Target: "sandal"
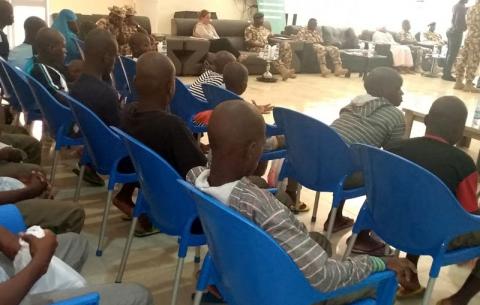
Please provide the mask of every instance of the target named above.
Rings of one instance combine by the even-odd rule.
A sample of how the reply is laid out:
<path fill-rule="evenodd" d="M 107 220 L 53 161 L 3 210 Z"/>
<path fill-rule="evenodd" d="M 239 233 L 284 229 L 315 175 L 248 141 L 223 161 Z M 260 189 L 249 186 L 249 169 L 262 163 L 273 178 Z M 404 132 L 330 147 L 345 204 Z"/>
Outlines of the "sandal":
<path fill-rule="evenodd" d="M 146 237 L 160 233 L 160 230 L 154 227 L 150 227 L 152 228 L 147 230 L 142 228 L 141 227 L 140 225 L 139 227 L 135 229 L 134 236 L 139 238 Z"/>
<path fill-rule="evenodd" d="M 302 202 L 298 202 L 300 203 L 298 205 L 292 204 L 289 207 L 290 210 L 295 214 L 306 212 L 308 212 L 310 210 L 309 206 Z"/>
<path fill-rule="evenodd" d="M 354 226 L 354 220 L 350 218 L 344 216 L 342 224 L 337 226 L 334 225 L 332 232 L 332 234 L 348 229 Z M 329 219 L 324 226 L 324 231 L 326 232 L 328 228 L 327 226 L 329 221 Z M 337 222 L 336 220 L 335 225 Z"/>
<path fill-rule="evenodd" d="M 422 298 L 425 292 L 425 288 L 423 287 L 419 287 L 418 289 L 411 291 L 406 289 L 402 287 L 398 287 L 400 288 L 397 291 L 396 298 L 399 300 L 411 299 L 416 298 Z"/>
<path fill-rule="evenodd" d="M 385 253 L 385 249 L 386 245 L 384 244 L 380 246 L 370 249 L 364 249 L 356 248 L 356 246 L 353 247 L 352 252 L 352 253 L 357 254 L 374 256 L 379 257 L 383 257 L 394 256 L 394 251 L 389 247 L 388 253 Z"/>

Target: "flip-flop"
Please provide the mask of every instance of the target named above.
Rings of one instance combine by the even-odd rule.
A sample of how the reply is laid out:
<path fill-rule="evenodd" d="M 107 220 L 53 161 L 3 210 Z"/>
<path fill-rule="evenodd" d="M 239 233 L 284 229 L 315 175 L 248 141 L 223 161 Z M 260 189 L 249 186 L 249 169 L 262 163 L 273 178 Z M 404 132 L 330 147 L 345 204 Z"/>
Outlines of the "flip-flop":
<path fill-rule="evenodd" d="M 394 254 L 392 250 L 390 249 L 388 254 L 385 254 L 385 245 L 381 246 L 368 250 L 359 249 L 354 246 L 352 250 L 352 253 L 357 254 L 374 256 L 378 257 L 382 257 L 393 256 Z"/>
<path fill-rule="evenodd" d="M 343 230 L 351 228 L 354 224 L 354 220 L 349 218 L 349 221 L 345 222 L 341 225 L 339 226 L 333 227 L 332 234 L 339 232 Z M 324 227 L 324 231 L 326 232 L 327 230 L 328 229 Z"/>
<path fill-rule="evenodd" d="M 147 231 L 142 229 L 136 229 L 134 233 L 134 236 L 140 238 L 151 236 L 160 233 L 160 230 L 156 228 L 152 228 L 152 229 Z"/>
<path fill-rule="evenodd" d="M 289 207 L 292 213 L 296 214 L 309 211 L 310 210 L 309 206 L 302 202 L 301 201 L 297 207 L 295 204 L 296 203 L 291 204 Z"/>
<path fill-rule="evenodd" d="M 396 298 L 399 300 L 411 299 L 416 298 L 422 298 L 425 292 L 425 287 L 419 287 L 418 289 L 411 291 L 409 291 L 405 289 L 402 287 L 400 287 L 397 291 Z"/>

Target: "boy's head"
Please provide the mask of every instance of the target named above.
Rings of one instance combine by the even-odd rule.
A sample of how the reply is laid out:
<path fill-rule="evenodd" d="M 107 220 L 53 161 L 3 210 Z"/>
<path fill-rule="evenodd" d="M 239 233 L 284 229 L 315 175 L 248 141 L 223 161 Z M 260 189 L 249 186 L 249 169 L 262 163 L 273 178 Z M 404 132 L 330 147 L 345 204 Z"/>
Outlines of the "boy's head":
<path fill-rule="evenodd" d="M 32 44 L 33 44 L 38 33 L 40 29 L 48 27 L 44 20 L 40 18 L 35 16 L 31 16 L 26 19 L 24 23 L 25 37 L 25 43 Z"/>
<path fill-rule="evenodd" d="M 61 33 L 56 30 L 52 28 L 44 28 L 39 30 L 36 36 L 33 46 L 38 55 L 38 58 L 41 63 L 46 63 L 51 64 L 62 65 L 65 60 L 66 52 L 65 39 Z"/>
<path fill-rule="evenodd" d="M 0 0 L 0 29 L 2 29 L 6 26 L 11 26 L 14 22 L 13 6 L 7 1 L 3 0 Z"/>
<path fill-rule="evenodd" d="M 89 33 L 93 30 L 97 28 L 97 26 L 94 22 L 88 21 L 84 21 L 86 22 L 81 23 L 79 29 L 79 38 L 84 41 Z"/>
<path fill-rule="evenodd" d="M 69 61 L 71 62 L 67 66 L 71 82 L 74 82 L 79 79 L 80 76 L 83 72 L 84 67 L 84 63 L 83 60 L 76 59 L 76 60 Z"/>
<path fill-rule="evenodd" d="M 232 62 L 224 66 L 223 77 L 226 88 L 227 89 L 238 95 L 242 95 L 247 88 L 248 84 L 248 69 L 242 64 L 238 62 Z"/>
<path fill-rule="evenodd" d="M 240 100 L 233 100 L 224 102 L 218 105 L 213 112 L 208 125 L 208 133 L 209 141 L 212 153 L 212 162 L 211 167 L 212 173 L 215 171 L 221 171 L 223 175 L 237 180 L 250 175 L 256 170 L 262 153 L 265 140 L 265 121 L 254 105 Z M 217 172 L 214 174 L 221 174 Z"/>
<path fill-rule="evenodd" d="M 102 75 L 109 75 L 113 70 L 114 64 L 118 54 L 118 46 L 116 40 L 109 31 L 99 29 L 95 29 L 88 34 L 85 41 L 85 65 Z"/>
<path fill-rule="evenodd" d="M 140 98 L 139 103 L 154 101 L 161 104 L 162 107 L 166 107 L 170 103 L 175 91 L 175 67 L 169 58 L 157 52 L 150 51 L 144 54 L 138 59 L 136 67 L 136 75 L 134 81 L 135 88 Z"/>
<path fill-rule="evenodd" d="M 399 73 L 392 68 L 384 67 L 380 67 L 372 70 L 367 76 L 364 82 L 364 86 L 368 94 L 375 97 L 379 97 L 386 98 L 389 102 L 395 106 L 399 106 L 401 104 L 403 97 L 403 92 L 401 88 L 403 84 L 403 80 Z"/>
<path fill-rule="evenodd" d="M 454 96 L 444 96 L 437 99 L 432 105 L 428 114 L 425 118 L 426 130 L 426 134 L 438 136 L 449 142 L 452 146 L 455 144 L 462 138 L 468 113 L 468 111 L 462 100 Z"/>
<path fill-rule="evenodd" d="M 150 39 L 145 33 L 139 32 L 137 32 L 131 36 L 128 42 L 132 52 L 132 56 L 135 58 L 138 58 L 143 54 L 147 52 L 152 50 L 152 47 Z"/>
<path fill-rule="evenodd" d="M 227 51 L 220 51 L 215 54 L 215 58 L 213 63 L 215 67 L 215 72 L 222 74 L 226 65 L 232 62 L 233 62 L 237 61 L 234 55 Z"/>

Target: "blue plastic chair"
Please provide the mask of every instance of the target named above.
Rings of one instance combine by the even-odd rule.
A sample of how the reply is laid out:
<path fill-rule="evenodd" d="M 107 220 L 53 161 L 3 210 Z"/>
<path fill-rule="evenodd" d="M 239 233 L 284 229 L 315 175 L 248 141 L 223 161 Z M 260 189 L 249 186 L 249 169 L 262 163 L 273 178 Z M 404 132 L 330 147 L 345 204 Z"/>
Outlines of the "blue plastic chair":
<path fill-rule="evenodd" d="M 344 200 L 366 195 L 363 187 L 345 190 L 343 186 L 345 180 L 356 170 L 349 147 L 333 129 L 317 120 L 297 112 L 283 108 L 274 108 L 273 113 L 276 122 L 281 130 L 283 130 L 286 138 L 287 156 L 279 176 L 280 181 L 287 177 L 295 179 L 302 185 L 317 192 L 313 211 L 312 222 L 316 222 L 319 198 L 319 192 L 333 192 L 333 207 L 327 232 L 327 239 L 331 238 L 336 214 L 340 203 Z"/>
<path fill-rule="evenodd" d="M 97 293 L 90 293 L 85 295 L 76 297 L 66 300 L 57 302 L 52 304 L 53 305 L 99 305 L 100 303 L 100 295 Z"/>
<path fill-rule="evenodd" d="M 270 304 L 283 305 L 308 305 L 343 296 L 369 288 L 376 288 L 377 298 L 360 300 L 352 304 L 365 305 L 369 304 L 388 305 L 393 304 L 397 287 L 396 275 L 390 271 L 374 274 L 358 284 L 327 293 L 323 293 L 315 289 L 308 281 L 293 260 L 275 240 L 258 226 L 228 206 L 203 193 L 190 184 L 179 179 L 178 183 L 184 187 L 184 191 L 189 193 L 197 204 L 197 209 L 206 235 L 209 252 L 204 261 L 198 282 L 194 305 L 200 304 L 201 296 L 208 283 L 214 283 L 219 289 L 226 302 L 231 305 L 266 305 Z"/>
<path fill-rule="evenodd" d="M 37 102 L 48 126 L 51 135 L 55 140 L 55 144 L 54 159 L 51 171 L 50 180 L 51 184 L 53 185 L 58 162 L 59 152 L 64 147 L 83 145 L 83 138 L 79 137 L 77 138 L 73 138 L 68 135 L 72 126 L 74 125 L 74 120 L 73 115 L 69 108 L 63 105 L 45 88 L 35 79 L 29 75 L 24 74 L 28 81 L 31 87 Z M 76 194 L 75 201 L 78 201 L 78 194 Z"/>
<path fill-rule="evenodd" d="M 18 113 L 22 111 L 19 101 L 13 86 L 9 77 L 6 72 L 5 68 L 3 66 L 3 60 L 0 60 L 0 87 L 2 88 L 3 98 L 4 100 L 8 101 L 13 110 Z"/>
<path fill-rule="evenodd" d="M 108 194 L 104 212 L 96 255 L 101 256 L 103 252 L 104 240 L 112 198 L 114 188 L 117 183 L 129 183 L 138 181 L 135 173 L 122 173 L 118 171 L 118 165 L 120 161 L 128 156 L 128 154 L 119 137 L 107 126 L 103 122 L 99 117 L 88 108 L 70 96 L 64 93 L 60 93 L 69 104 L 76 122 L 80 128 L 88 154 L 97 172 L 100 174 L 109 176 L 108 183 Z M 85 165 L 82 164 L 78 182 L 78 193 L 85 171 Z"/>
<path fill-rule="evenodd" d="M 124 56 L 120 56 L 120 59 L 122 63 L 129 89 L 130 89 L 130 93 L 127 97 L 127 102 L 131 102 L 137 100 L 137 95 L 134 84 L 134 80 L 136 73 L 136 62 L 132 59 Z"/>
<path fill-rule="evenodd" d="M 427 290 L 422 303 L 427 305 L 431 297 L 435 282 L 439 274 L 441 267 L 470 260 L 480 256 L 480 246 L 455 250 L 448 250 L 450 242 L 459 236 L 480 230 L 480 216 L 475 216 L 466 212 L 448 188 L 439 178 L 425 169 L 405 159 L 385 151 L 365 145 L 355 144 L 351 148 L 362 164 L 367 198 L 358 216 L 353 229 L 353 234 L 344 257 L 349 255 L 358 233 L 363 230 L 372 230 L 387 243 L 399 250 L 415 255 L 427 255 L 433 258 Z"/>
<path fill-rule="evenodd" d="M 198 100 L 187 88 L 178 78 L 176 78 L 175 85 L 175 93 L 170 105 L 171 114 L 172 113 L 182 118 L 189 128 L 193 133 L 205 133 L 208 129 L 204 126 L 200 126 L 194 123 L 193 119 L 196 114 L 200 112 L 212 109 L 208 103 Z"/>
<path fill-rule="evenodd" d="M 34 97 L 33 93 L 23 72 L 20 68 L 12 66 L 0 57 L 0 61 L 11 82 L 18 100 L 24 113 L 26 123 L 29 125 L 34 121 L 38 120 L 42 120 L 42 115 Z"/>
<path fill-rule="evenodd" d="M 141 204 L 145 205 L 145 209 L 153 223 L 161 232 L 179 238 L 178 260 L 175 277 L 171 304 L 175 305 L 177 299 L 179 286 L 185 258 L 189 247 L 196 247 L 196 255 L 195 262 L 199 262 L 200 258 L 200 246 L 207 244 L 203 234 L 194 234 L 191 227 L 198 218 L 194 202 L 181 188 L 176 179 L 182 179 L 179 175 L 168 163 L 155 152 L 124 132 L 114 127 L 113 128 L 122 139 L 129 153 L 134 166 L 137 173 L 141 188 L 142 197 Z M 133 234 L 133 230 L 139 214 L 136 213 L 126 245 L 116 282 L 121 282 L 127 259 Z"/>
<path fill-rule="evenodd" d="M 6 204 L 4 205 L 0 205 L 0 225 L 8 230 L 14 234 L 18 234 L 22 232 L 25 232 L 27 228 L 25 223 L 23 217 L 17 207 L 13 204 Z"/>
<path fill-rule="evenodd" d="M 130 84 L 128 80 L 127 73 L 124 66 L 121 56 L 117 56 L 114 66 L 113 73 L 112 77 L 113 79 L 114 86 L 119 93 L 128 100 L 128 98 L 131 94 L 132 93 L 132 89 Z"/>

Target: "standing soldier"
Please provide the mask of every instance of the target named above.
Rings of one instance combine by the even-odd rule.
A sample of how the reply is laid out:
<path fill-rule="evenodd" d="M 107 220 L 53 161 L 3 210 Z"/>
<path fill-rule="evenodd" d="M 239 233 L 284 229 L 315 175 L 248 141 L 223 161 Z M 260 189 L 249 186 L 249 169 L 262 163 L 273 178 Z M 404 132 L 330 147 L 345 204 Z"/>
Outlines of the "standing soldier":
<path fill-rule="evenodd" d="M 463 48 L 460 53 L 461 57 L 457 62 L 456 67 L 456 83 L 453 89 L 462 90 L 467 92 L 480 93 L 480 90 L 474 87 L 473 82 L 474 77 L 480 62 L 480 0 L 477 0 L 476 4 L 469 9 L 467 15 L 467 33 Z M 465 85 L 463 82 L 465 77 Z"/>
<path fill-rule="evenodd" d="M 254 23 L 248 26 L 245 30 L 245 41 L 248 52 L 261 52 L 269 42 L 269 37 L 272 35 L 269 29 L 264 26 L 264 13 L 256 13 L 254 16 Z M 289 78 L 296 78 L 295 71 L 291 69 L 292 57 L 292 52 L 290 44 L 287 42 L 280 43 L 279 59 L 272 62 L 275 69 L 282 75 L 282 79 L 285 81 Z"/>
<path fill-rule="evenodd" d="M 323 40 L 322 35 L 317 29 L 317 20 L 313 18 L 308 21 L 308 26 L 300 30 L 297 35 L 297 39 L 307 42 L 313 43 L 313 47 L 317 55 L 321 76 L 326 77 L 333 72 L 327 68 L 326 61 L 326 57 L 327 53 L 331 58 L 333 62 L 334 66 L 334 76 L 341 76 L 345 75 L 348 71 L 342 68 L 342 63 L 340 53 L 338 48 L 334 46 L 326 46 Z"/>

